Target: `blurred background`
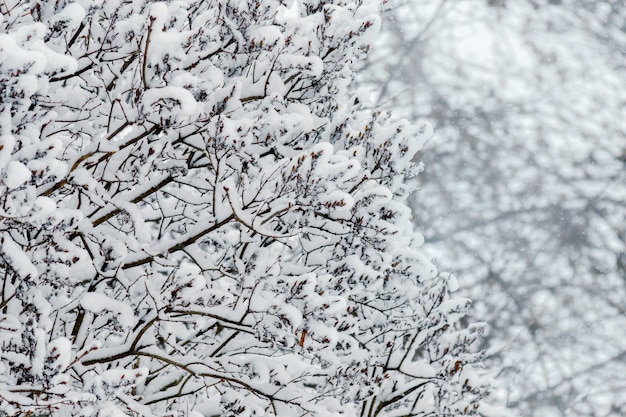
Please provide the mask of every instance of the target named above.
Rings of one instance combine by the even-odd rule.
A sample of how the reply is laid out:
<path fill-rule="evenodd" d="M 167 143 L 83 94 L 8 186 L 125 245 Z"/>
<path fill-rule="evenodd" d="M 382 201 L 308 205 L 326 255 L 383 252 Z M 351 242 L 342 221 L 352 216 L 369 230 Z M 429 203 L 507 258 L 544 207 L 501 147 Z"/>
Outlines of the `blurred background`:
<path fill-rule="evenodd" d="M 379 105 L 391 108 L 404 118 L 430 120 L 436 131 L 419 156 L 427 168 L 418 178 L 420 190 L 411 201 L 417 228 L 425 234 L 426 248 L 441 270 L 454 272 L 460 284 L 459 295 L 474 299 L 470 321 L 484 321 L 490 325 L 482 346 L 499 382 L 496 398 L 519 417 L 604 416 L 626 416 L 626 0 L 390 0 L 380 39 L 362 72 L 361 84 L 374 94 Z"/>

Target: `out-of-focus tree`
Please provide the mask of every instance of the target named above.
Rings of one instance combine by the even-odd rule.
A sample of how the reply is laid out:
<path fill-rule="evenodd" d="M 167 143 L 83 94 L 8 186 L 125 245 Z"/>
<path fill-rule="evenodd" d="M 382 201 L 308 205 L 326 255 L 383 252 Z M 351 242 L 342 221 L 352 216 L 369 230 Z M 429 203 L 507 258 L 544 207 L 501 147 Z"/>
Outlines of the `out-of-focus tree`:
<path fill-rule="evenodd" d="M 478 365 L 482 355 L 470 349 L 482 327 L 458 325 L 470 302 L 448 296 L 454 280 L 439 274 L 420 248 L 422 236 L 414 233 L 406 200 L 421 166 L 411 160 L 431 132 L 428 126 L 393 120 L 387 112 L 375 109 L 351 89 L 355 64 L 364 57 L 379 26 L 378 2 L 298 1 L 287 6 L 276 0 L 184 1 L 163 2 L 114 0 L 38 1 L 4 0 L 0 10 L 0 416 L 358 416 L 424 416 L 477 415 L 489 385 Z"/>
<path fill-rule="evenodd" d="M 626 197 L 626 4 L 622 1 L 557 1 L 418 0 L 390 6 L 381 43 L 394 52 L 371 56 L 363 83 L 383 84 L 379 102 L 395 107 L 409 117 L 432 119 L 437 134 L 420 155 L 428 167 L 420 179 L 421 192 L 413 202 L 415 221 L 425 232 L 427 244 L 443 269 L 458 273 L 463 291 L 475 300 L 474 317 L 489 322 L 489 359 L 501 364 L 500 381 L 507 391 L 505 401 L 522 416 L 622 416 L 626 414 L 626 254 L 624 237 Z"/>

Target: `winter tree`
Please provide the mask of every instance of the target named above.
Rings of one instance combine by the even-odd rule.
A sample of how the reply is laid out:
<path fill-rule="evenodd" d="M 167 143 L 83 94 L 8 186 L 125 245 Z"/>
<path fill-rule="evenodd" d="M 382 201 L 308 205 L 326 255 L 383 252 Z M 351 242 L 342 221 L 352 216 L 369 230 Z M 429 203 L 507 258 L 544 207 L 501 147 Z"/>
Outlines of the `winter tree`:
<path fill-rule="evenodd" d="M 426 246 L 442 269 L 456 271 L 465 295 L 476 300 L 472 318 L 489 322 L 487 359 L 501 366 L 500 380 L 508 391 L 505 401 L 521 416 L 618 417 L 626 415 L 625 383 L 626 271 L 625 221 L 626 211 L 624 89 L 626 38 L 626 10 L 623 0 L 472 0 L 461 2 L 446 0 L 423 0 L 390 10 L 381 46 L 388 45 L 395 53 L 383 55 L 383 48 L 374 48 L 370 64 L 379 70 L 366 72 L 381 90 L 380 103 L 398 108 L 406 116 L 430 118 L 436 125 L 436 135 L 419 155 L 426 163 L 425 173 L 418 178 L 422 192 L 415 195 L 416 223 L 425 234 Z"/>
<path fill-rule="evenodd" d="M 429 126 L 393 120 L 388 113 L 368 105 L 368 96 L 351 87 L 355 64 L 364 58 L 380 24 L 377 3 L 307 0 L 285 3 L 273 0 L 187 1 L 158 2 L 118 0 L 4 1 L 0 3 L 0 345 L 0 416 L 333 416 L 456 416 L 490 412 L 481 402 L 489 386 L 479 367 L 481 354 L 471 347 L 482 326 L 460 326 L 470 301 L 449 297 L 456 281 L 438 273 L 419 248 L 422 239 L 411 227 L 411 213 L 405 202 L 412 189 L 410 179 L 422 169 L 412 159 L 430 134 Z"/>

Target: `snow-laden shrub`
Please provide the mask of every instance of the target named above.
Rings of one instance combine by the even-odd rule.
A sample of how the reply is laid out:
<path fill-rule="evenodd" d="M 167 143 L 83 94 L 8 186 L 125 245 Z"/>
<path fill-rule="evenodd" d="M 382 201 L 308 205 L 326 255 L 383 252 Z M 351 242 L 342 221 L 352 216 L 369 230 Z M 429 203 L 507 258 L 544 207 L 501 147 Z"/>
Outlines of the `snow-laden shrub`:
<path fill-rule="evenodd" d="M 0 414 L 65 416 L 268 415 L 474 415 L 488 386 L 475 367 L 480 355 L 469 351 L 479 327 L 459 328 L 456 324 L 470 302 L 448 298 L 449 284 L 419 252 L 420 238 L 411 228 L 410 213 L 404 201 L 411 189 L 405 182 L 421 169 L 411 160 L 430 134 L 428 127 L 393 121 L 388 113 L 368 107 L 364 95 L 351 92 L 352 64 L 364 56 L 379 25 L 376 2 L 276 1 L 148 1 L 94 0 L 28 2 L 9 0 L 2 2 L 0 45 L 0 283 Z"/>

